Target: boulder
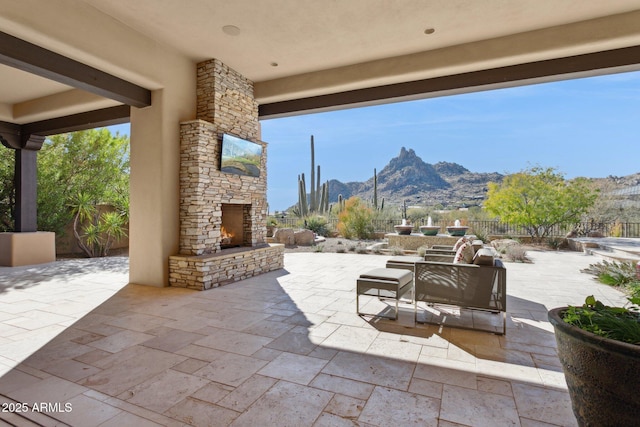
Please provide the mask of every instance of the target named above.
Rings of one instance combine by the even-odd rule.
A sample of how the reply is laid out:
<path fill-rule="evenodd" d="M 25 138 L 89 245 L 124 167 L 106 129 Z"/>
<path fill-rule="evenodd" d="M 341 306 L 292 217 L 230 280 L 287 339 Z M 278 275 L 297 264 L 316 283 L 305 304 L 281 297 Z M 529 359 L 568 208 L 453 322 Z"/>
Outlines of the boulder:
<path fill-rule="evenodd" d="M 273 237 L 275 242 L 287 245 L 294 245 L 295 243 L 294 231 L 290 228 L 279 228 L 274 231 Z"/>
<path fill-rule="evenodd" d="M 512 239 L 498 239 L 490 241 L 492 242 L 489 244 L 499 252 L 501 252 L 507 248 L 507 247 L 512 246 L 520 245 L 521 244 L 517 241 Z"/>
<path fill-rule="evenodd" d="M 295 244 L 301 246 L 310 246 L 314 244 L 315 238 L 315 234 L 310 230 L 303 230 L 295 231 L 294 236 Z"/>

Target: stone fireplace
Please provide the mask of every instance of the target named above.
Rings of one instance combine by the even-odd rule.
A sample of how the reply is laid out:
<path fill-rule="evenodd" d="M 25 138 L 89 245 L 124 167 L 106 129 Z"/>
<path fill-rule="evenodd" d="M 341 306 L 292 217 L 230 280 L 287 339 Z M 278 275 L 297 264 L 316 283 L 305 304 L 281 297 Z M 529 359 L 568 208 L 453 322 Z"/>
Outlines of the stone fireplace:
<path fill-rule="evenodd" d="M 278 269 L 283 268 L 284 246 L 266 243 L 267 206 L 266 201 L 266 144 L 259 140 L 258 108 L 253 96 L 253 83 L 216 59 L 198 64 L 197 105 L 197 120 L 181 123 L 180 142 L 181 155 L 180 164 L 180 253 L 169 258 L 169 285 L 204 290 Z M 248 176 L 226 173 L 220 170 L 221 142 L 224 133 L 233 135 L 262 145 L 259 176 Z"/>

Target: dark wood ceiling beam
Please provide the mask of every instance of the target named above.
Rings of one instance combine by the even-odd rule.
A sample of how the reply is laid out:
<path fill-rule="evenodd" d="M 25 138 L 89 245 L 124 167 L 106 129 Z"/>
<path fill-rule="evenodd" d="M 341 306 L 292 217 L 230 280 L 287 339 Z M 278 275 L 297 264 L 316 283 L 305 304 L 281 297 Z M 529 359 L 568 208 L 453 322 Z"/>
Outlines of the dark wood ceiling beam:
<path fill-rule="evenodd" d="M 28 135 L 35 134 L 44 136 L 109 126 L 126 123 L 130 122 L 130 106 L 125 105 L 97 110 L 30 123 L 21 126 L 21 135 Z"/>
<path fill-rule="evenodd" d="M 22 149 L 35 150 L 39 150 L 41 146 L 45 136 L 96 128 L 116 125 L 130 122 L 130 108 L 127 104 L 98 110 L 20 125 L 6 122 L 0 122 L 0 142 L 6 147 L 18 150 Z"/>
<path fill-rule="evenodd" d="M 76 88 L 84 90 L 134 107 L 143 108 L 151 105 L 151 91 L 87 65 L 2 32 L 0 32 L 0 63 Z"/>
<path fill-rule="evenodd" d="M 402 101 L 506 87 L 572 78 L 593 76 L 608 73 L 640 70 L 640 46 L 625 48 L 503 67 L 415 81 L 368 88 L 279 102 L 263 104 L 259 106 L 259 119 L 265 119 L 289 116 L 297 114 L 308 113 L 379 104 L 391 101 Z"/>
<path fill-rule="evenodd" d="M 21 129 L 20 125 L 0 121 L 0 143 L 6 147 L 12 149 L 21 149 Z"/>

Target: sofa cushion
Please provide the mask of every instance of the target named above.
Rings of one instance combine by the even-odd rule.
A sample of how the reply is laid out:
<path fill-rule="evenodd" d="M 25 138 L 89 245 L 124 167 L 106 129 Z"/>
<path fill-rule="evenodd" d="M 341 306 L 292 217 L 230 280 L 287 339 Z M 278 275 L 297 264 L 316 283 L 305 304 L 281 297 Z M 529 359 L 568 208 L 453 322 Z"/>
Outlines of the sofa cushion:
<path fill-rule="evenodd" d="M 492 250 L 488 248 L 482 248 L 477 251 L 473 257 L 473 264 L 478 265 L 494 266 L 494 254 Z"/>
<path fill-rule="evenodd" d="M 472 262 L 474 254 L 473 246 L 468 242 L 464 242 L 458 249 L 454 257 L 453 264 L 460 263 L 464 263 L 468 264 Z"/>
<path fill-rule="evenodd" d="M 466 236 L 462 236 L 464 237 L 459 238 L 453 247 L 453 250 L 457 251 L 462 245 L 468 241 L 468 240 Z"/>

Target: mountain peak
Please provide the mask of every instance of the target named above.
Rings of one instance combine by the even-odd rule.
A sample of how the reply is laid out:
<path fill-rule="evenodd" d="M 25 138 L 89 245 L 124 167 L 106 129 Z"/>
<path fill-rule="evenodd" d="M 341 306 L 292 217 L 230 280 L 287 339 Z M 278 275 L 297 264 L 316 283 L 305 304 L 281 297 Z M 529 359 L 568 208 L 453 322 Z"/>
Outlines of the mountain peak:
<path fill-rule="evenodd" d="M 404 147 L 402 147 L 399 155 L 395 158 L 391 159 L 389 163 L 385 168 L 397 169 L 407 167 L 414 166 L 421 167 L 424 165 L 428 165 L 419 157 L 418 157 L 413 149 L 408 149 L 408 150 Z"/>
<path fill-rule="evenodd" d="M 457 163 L 439 162 L 435 165 L 424 162 L 413 149 L 402 147 L 398 156 L 391 159 L 387 165 L 377 173 L 378 200 L 384 198 L 387 206 L 399 206 L 406 199 L 417 203 L 466 206 L 477 203 L 484 198 L 486 185 L 488 181 L 500 182 L 503 177 L 498 173 L 488 174 L 473 173 Z M 355 182 L 345 183 L 335 180 L 329 182 L 330 201 L 336 201 L 339 193 L 345 198 L 355 195 L 369 201 L 373 198 L 373 177 L 364 182 Z"/>
<path fill-rule="evenodd" d="M 447 188 L 449 185 L 435 170 L 432 165 L 424 162 L 421 158 L 417 156 L 414 150 L 402 147 L 399 156 L 392 159 L 382 170 L 378 175 L 378 179 L 379 189 L 383 191 L 387 190 L 401 194 L 408 194 L 413 193 L 417 190 L 421 191 L 426 190 L 440 188 Z"/>
<path fill-rule="evenodd" d="M 405 147 L 402 147 L 399 156 L 400 158 L 409 157 L 417 157 L 417 156 L 414 150 L 412 149 L 407 150 Z"/>

